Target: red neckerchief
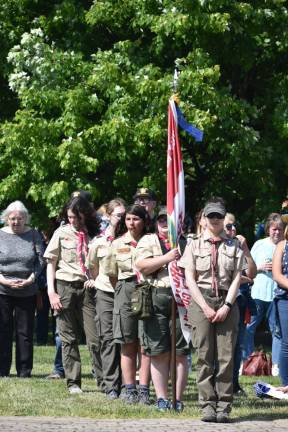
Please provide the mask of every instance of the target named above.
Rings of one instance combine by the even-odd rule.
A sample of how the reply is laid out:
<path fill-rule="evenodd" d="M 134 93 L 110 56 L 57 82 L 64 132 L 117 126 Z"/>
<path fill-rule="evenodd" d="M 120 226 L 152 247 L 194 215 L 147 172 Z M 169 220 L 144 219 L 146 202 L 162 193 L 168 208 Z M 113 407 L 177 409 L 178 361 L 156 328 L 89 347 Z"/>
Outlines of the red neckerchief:
<path fill-rule="evenodd" d="M 128 244 L 133 247 L 136 248 L 138 243 L 137 241 L 131 240 Z"/>
<path fill-rule="evenodd" d="M 218 238 L 213 239 L 213 238 L 208 239 L 208 240 L 211 244 L 211 257 L 212 277 L 212 290 L 215 291 L 216 296 L 218 297 L 218 283 L 217 279 L 218 271 L 217 262 L 218 252 L 218 248 L 220 244 L 222 241 L 222 239 L 218 237 Z"/>
<path fill-rule="evenodd" d="M 84 263 L 86 260 L 88 253 L 88 247 L 87 234 L 88 233 L 83 230 L 77 231 L 71 224 L 72 229 L 74 232 L 77 238 L 77 245 L 76 250 L 80 265 L 81 270 L 83 274 L 86 274 L 87 270 Z M 82 260 L 84 256 L 85 260 Z"/>
<path fill-rule="evenodd" d="M 162 241 L 167 251 L 170 251 L 171 250 L 171 246 L 169 240 L 169 239 L 162 235 L 158 234 L 159 239 Z"/>
<path fill-rule="evenodd" d="M 110 242 L 111 242 L 116 238 L 114 236 L 110 235 L 106 237 L 106 240 Z"/>

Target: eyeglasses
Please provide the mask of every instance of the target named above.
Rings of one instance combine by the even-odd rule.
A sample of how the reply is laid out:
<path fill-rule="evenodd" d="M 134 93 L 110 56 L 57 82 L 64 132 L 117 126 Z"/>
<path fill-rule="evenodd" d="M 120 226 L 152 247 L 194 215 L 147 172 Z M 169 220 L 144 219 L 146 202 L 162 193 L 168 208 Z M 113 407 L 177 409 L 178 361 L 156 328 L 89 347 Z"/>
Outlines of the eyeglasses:
<path fill-rule="evenodd" d="M 233 223 L 229 223 L 225 225 L 225 228 L 228 230 L 236 229 L 236 223 L 231 224 Z"/>
<path fill-rule="evenodd" d="M 139 197 L 135 199 L 135 204 L 139 204 L 144 203 L 142 204 L 147 204 L 151 201 L 150 198 Z"/>
<path fill-rule="evenodd" d="M 215 218 L 220 219 L 224 219 L 224 216 L 220 215 L 222 214 L 216 213 L 211 213 L 205 217 L 209 218 L 207 219 L 211 219 Z"/>

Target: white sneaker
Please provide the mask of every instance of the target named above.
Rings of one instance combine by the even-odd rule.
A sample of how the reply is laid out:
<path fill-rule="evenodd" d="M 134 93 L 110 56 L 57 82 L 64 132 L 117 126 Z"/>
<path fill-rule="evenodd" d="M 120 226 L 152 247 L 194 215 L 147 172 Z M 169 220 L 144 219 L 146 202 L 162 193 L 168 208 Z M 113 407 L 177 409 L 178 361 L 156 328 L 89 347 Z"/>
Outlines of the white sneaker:
<path fill-rule="evenodd" d="M 69 387 L 68 388 L 69 393 L 72 394 L 79 394 L 83 393 L 83 392 L 79 386 L 75 384 Z"/>
<path fill-rule="evenodd" d="M 278 364 L 274 364 L 272 365 L 272 369 L 271 373 L 272 371 L 272 376 L 276 377 L 279 376 L 279 368 Z"/>
<path fill-rule="evenodd" d="M 241 376 L 243 371 L 243 362 L 241 362 L 239 370 L 239 376 Z"/>

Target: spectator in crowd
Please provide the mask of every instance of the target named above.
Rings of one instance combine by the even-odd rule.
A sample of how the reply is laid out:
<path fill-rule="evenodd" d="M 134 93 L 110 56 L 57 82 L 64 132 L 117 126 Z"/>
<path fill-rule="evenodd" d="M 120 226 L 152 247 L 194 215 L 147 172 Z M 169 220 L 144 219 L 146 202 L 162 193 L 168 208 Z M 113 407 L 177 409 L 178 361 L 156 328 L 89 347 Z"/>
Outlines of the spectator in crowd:
<path fill-rule="evenodd" d="M 277 245 L 283 238 L 284 226 L 279 213 L 271 213 L 268 217 L 265 226 L 266 238 L 256 241 L 251 250 L 252 257 L 257 267 L 257 275 L 251 290 L 251 295 L 255 302 L 257 313 L 252 315 L 250 323 L 246 327 L 243 356 L 245 361 L 255 349 L 254 342 L 254 338 L 257 327 L 266 316 L 272 336 L 272 375 L 277 376 L 279 372 L 278 368 L 280 347 L 281 343 L 279 338 L 274 334 L 275 322 L 275 314 L 273 308 L 273 302 L 274 292 L 276 285 L 272 277 L 272 258 Z"/>
<path fill-rule="evenodd" d="M 144 207 L 148 214 L 150 219 L 149 226 L 149 231 L 151 231 L 155 229 L 155 221 L 156 223 L 155 210 L 157 205 L 157 201 L 156 194 L 151 189 L 145 188 L 138 188 L 133 198 L 135 204 Z"/>
<path fill-rule="evenodd" d="M 47 260 L 47 277 L 48 291 L 51 307 L 57 315 L 57 323 L 62 343 L 63 362 L 68 389 L 70 394 L 77 394 L 82 393 L 81 386 L 81 362 L 78 344 L 79 332 L 84 329 L 86 341 L 92 357 L 93 367 L 99 384 L 102 380 L 101 377 L 102 371 L 99 350 L 99 339 L 96 334 L 94 289 L 90 287 L 89 275 L 85 266 L 85 260 L 88 254 L 89 243 L 99 232 L 99 225 L 91 205 L 88 201 L 80 196 L 71 199 L 65 207 L 67 211 L 64 215 L 66 224 L 59 227 L 54 233 L 49 243 L 44 255 Z"/>
<path fill-rule="evenodd" d="M 282 385 L 285 387 L 280 389 L 285 392 L 288 392 L 288 240 L 288 226 L 285 227 L 284 239 L 277 244 L 275 252 L 274 251 L 272 266 L 273 278 L 277 285 L 275 292 L 274 302 L 276 310 L 276 316 L 279 321 L 279 325 L 281 336 L 281 344 L 279 358 L 279 369 Z"/>
<path fill-rule="evenodd" d="M 224 423 L 228 422 L 233 398 L 233 357 L 237 336 L 239 316 L 239 312 L 236 302 L 236 298 L 240 282 L 240 278 L 243 267 L 243 253 L 237 240 L 227 237 L 224 232 L 224 219 L 226 212 L 223 200 L 217 197 L 209 200 L 204 207 L 204 214 L 206 221 L 206 228 L 202 234 L 190 242 L 178 264 L 185 269 L 186 282 L 193 297 L 189 307 L 189 319 L 192 326 L 192 342 L 198 353 L 197 366 L 197 382 L 199 394 L 199 400 L 202 411 L 202 421 Z"/>
<path fill-rule="evenodd" d="M 33 335 L 37 288 L 37 279 L 41 273 L 44 264 L 43 257 L 43 243 L 39 232 L 29 226 L 30 217 L 28 211 L 22 202 L 14 201 L 1 213 L 1 219 L 4 223 L 4 227 L 0 231 L 0 373 L 1 377 L 9 376 L 12 359 L 13 329 L 15 325 L 16 357 L 16 365 L 17 377 L 30 379 L 33 366 Z"/>

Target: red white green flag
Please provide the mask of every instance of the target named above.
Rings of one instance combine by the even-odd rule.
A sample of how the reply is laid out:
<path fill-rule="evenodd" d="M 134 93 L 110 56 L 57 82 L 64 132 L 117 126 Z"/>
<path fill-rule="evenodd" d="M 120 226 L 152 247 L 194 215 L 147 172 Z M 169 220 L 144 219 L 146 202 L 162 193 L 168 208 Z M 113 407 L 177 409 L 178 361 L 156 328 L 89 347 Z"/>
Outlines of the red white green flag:
<path fill-rule="evenodd" d="M 168 109 L 168 139 L 167 162 L 167 213 L 169 232 L 169 239 L 171 247 L 175 247 L 182 231 L 185 214 L 185 203 L 184 180 L 184 175 L 181 148 L 178 135 L 178 119 L 176 107 L 176 104 L 173 98 L 170 97 Z"/>

